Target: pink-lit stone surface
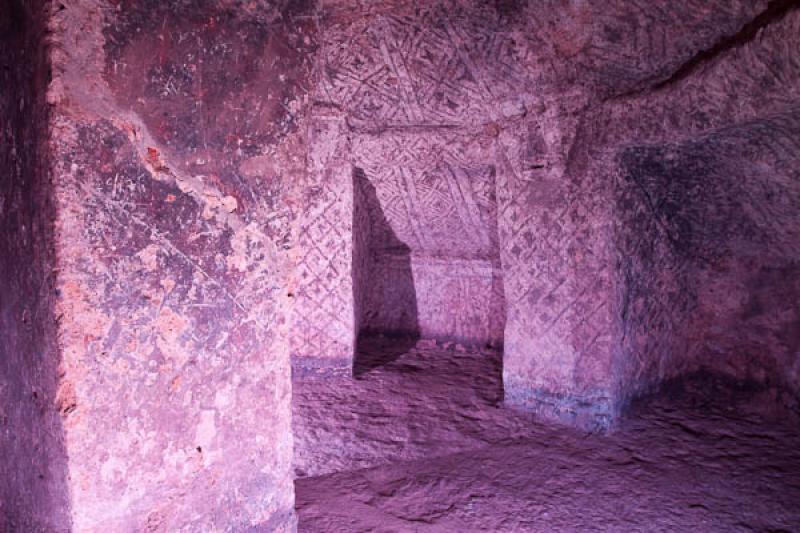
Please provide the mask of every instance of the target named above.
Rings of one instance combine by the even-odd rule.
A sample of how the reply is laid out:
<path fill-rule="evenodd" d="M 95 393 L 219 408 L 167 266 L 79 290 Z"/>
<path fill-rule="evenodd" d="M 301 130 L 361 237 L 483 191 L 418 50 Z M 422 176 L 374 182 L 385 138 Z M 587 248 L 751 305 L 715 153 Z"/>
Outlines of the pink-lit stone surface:
<path fill-rule="evenodd" d="M 344 155 L 347 146 L 341 132 L 344 124 L 334 118 L 314 115 L 309 128 L 309 150 L 307 156 L 307 174 L 298 187 L 299 194 L 296 248 L 293 252 L 295 263 L 290 289 L 294 301 L 291 323 L 291 350 L 292 364 L 298 376 L 304 373 L 350 373 L 357 335 L 356 327 L 354 282 L 358 275 L 353 273 L 354 257 L 354 220 L 353 209 L 354 195 L 353 170 Z"/>
<path fill-rule="evenodd" d="M 797 102 L 800 95 L 800 68 L 795 60 L 800 16 L 795 2 L 778 2 L 752 6 L 761 13 L 735 31 L 724 31 L 713 47 L 707 47 L 671 76 L 606 107 L 593 121 L 588 134 L 600 144 L 614 143 L 623 147 L 615 151 L 589 150 L 587 156 L 608 162 L 597 166 L 615 169 L 617 202 L 614 233 L 618 252 L 616 321 L 621 331 L 616 373 L 622 396 L 634 395 L 663 380 L 699 367 L 741 378 L 754 379 L 788 393 L 780 402 L 797 403 L 797 325 L 800 308 L 787 302 L 795 290 L 797 210 L 787 206 L 797 202 Z"/>
<path fill-rule="evenodd" d="M 298 88 L 306 84 L 314 30 L 300 4 L 257 2 L 242 6 L 232 2 L 86 1 L 57 5 L 49 17 L 53 79 L 49 88 L 52 177 L 56 224 L 58 340 L 61 357 L 56 405 L 63 421 L 67 455 L 69 510 L 74 531 L 188 531 L 241 530 L 290 531 L 294 528 L 288 324 L 294 185 L 305 174 L 305 112 Z"/>
<path fill-rule="evenodd" d="M 499 352 L 489 350 L 469 352 L 464 345 L 406 338 L 367 337 L 361 341 L 356 368 L 357 379 L 341 378 L 295 382 L 294 392 L 295 470 L 299 476 L 316 476 L 333 472 L 363 468 L 399 461 L 452 453 L 485 446 L 512 436 L 526 434 L 530 417 L 515 416 L 513 412 L 499 409 L 502 398 Z"/>
<path fill-rule="evenodd" d="M 505 345 L 507 401 L 571 423 L 606 426 L 617 412 L 611 362 L 613 356 L 610 261 L 610 241 L 606 232 L 611 216 L 608 189 L 602 179 L 587 180 L 572 176 L 570 154 L 588 97 L 583 90 L 541 75 L 546 69 L 531 68 L 546 52 L 555 52 L 555 61 L 563 61 L 566 50 L 544 50 L 548 22 L 560 16 L 557 6 L 539 12 L 521 3 L 495 6 L 474 2 L 443 2 L 421 6 L 411 2 L 381 2 L 356 7 L 337 2 L 324 10 L 316 104 L 338 111 L 347 125 L 348 156 L 374 188 L 389 229 L 408 251 L 374 259 L 373 291 L 364 291 L 361 326 L 368 330 L 408 330 L 416 324 L 425 337 L 480 339 Z M 450 282 L 447 273 L 459 272 L 459 281 Z"/>
<path fill-rule="evenodd" d="M 710 323 L 709 315 L 743 314 L 734 304 L 697 303 L 695 294 L 706 267 L 701 252 L 677 253 L 664 228 L 663 214 L 646 215 L 649 193 L 640 189 L 649 171 L 622 168 L 636 144 L 709 143 L 703 150 L 714 152 L 714 135 L 726 127 L 749 128 L 748 121 L 762 121 L 777 150 L 778 168 L 792 168 L 791 140 L 780 130 L 765 126 L 781 114 L 791 123 L 800 87 L 796 60 L 798 10 L 788 1 L 722 2 L 687 9 L 675 3 L 654 8 L 649 3 L 613 2 L 598 4 L 447 2 L 336 2 L 323 5 L 314 105 L 340 121 L 339 138 L 325 141 L 374 185 L 387 225 L 408 251 L 376 259 L 375 292 L 349 286 L 353 279 L 371 285 L 363 273 L 332 270 L 345 284 L 329 290 L 339 304 L 343 293 L 360 293 L 358 328 L 389 331 L 419 326 L 424 335 L 457 338 L 465 331 L 457 321 L 482 324 L 473 336 L 503 341 L 506 401 L 567 423 L 606 428 L 617 418 L 628 399 L 694 367 L 712 351 L 721 365 L 737 351 L 702 340 L 686 351 L 686 342 L 727 326 Z M 482 257 L 499 266 L 492 279 L 469 284 L 495 317 L 496 305 L 502 305 L 503 336 L 497 339 L 497 325 L 487 324 L 473 294 L 443 289 L 447 284 L 425 257 Z M 724 197 L 704 197 L 696 188 L 664 189 L 669 201 L 699 211 Z M 774 327 L 770 346 L 784 353 L 797 336 L 788 325 Z M 780 383 L 794 363 L 775 365 L 763 356 L 755 365 Z M 773 221 L 783 233 L 797 227 L 796 216 L 786 214 Z M 763 267 L 787 272 L 794 257 L 791 252 Z M 791 324 L 798 311 L 779 303 L 780 323 Z M 702 218 L 689 218 L 687 232 L 703 234 Z M 455 182 L 463 195 L 450 198 L 441 183 Z M 706 179 L 722 187 L 718 170 L 705 166 Z M 745 265 L 741 251 L 732 247 L 730 265 Z M 502 300 L 479 289 L 503 286 Z M 341 327 L 341 320 L 320 330 L 320 338 Z M 707 235 L 708 242 L 722 247 L 726 236 Z M 742 286 L 739 274 L 730 274 L 728 287 Z M 323 191 L 340 185 L 322 180 L 316 183 Z M 350 248 L 354 236 L 346 232 L 338 236 Z M 491 182 L 490 195 L 475 194 Z M 745 267 L 718 266 L 740 274 Z M 364 268 L 365 253 L 353 265 Z M 771 286 L 785 285 L 773 274 Z M 728 210 L 735 228 L 737 210 Z M 794 181 L 785 174 L 791 196 Z M 757 350 L 770 352 L 762 340 Z M 701 333 L 685 328 L 692 322 Z"/>
<path fill-rule="evenodd" d="M 531 415 L 501 407 L 500 361 L 496 353 L 465 352 L 461 346 L 422 341 L 411 347 L 386 339 L 366 345 L 367 364 L 383 361 L 386 365 L 369 369 L 359 380 L 342 379 L 309 381 L 298 385 L 294 396 L 296 447 L 295 466 L 301 476 L 296 482 L 299 532 L 418 532 L 485 531 L 510 532 L 559 531 L 793 531 L 800 520 L 800 487 L 796 479 L 800 469 L 800 419 L 776 408 L 768 390 L 743 388 L 736 382 L 700 373 L 683 382 L 670 384 L 660 396 L 635 403 L 627 420 L 611 435 L 588 435 L 575 429 L 533 421 Z"/>
<path fill-rule="evenodd" d="M 739 379 L 754 381 L 788 393 L 783 402 L 796 403 L 798 357 L 800 314 L 797 304 L 800 227 L 796 221 L 800 190 L 797 178 L 799 115 L 777 115 L 668 144 L 630 147 L 621 154 L 617 233 L 619 241 L 621 285 L 626 291 L 620 311 L 624 332 L 622 346 L 629 362 L 642 362 L 628 387 L 645 388 L 648 382 L 703 368 Z"/>
<path fill-rule="evenodd" d="M 362 135 L 351 141 L 352 155 L 367 204 L 369 236 L 366 248 L 369 259 L 362 281 L 364 296 L 360 328 L 366 332 L 389 332 L 421 335 L 426 338 L 444 338 L 474 342 L 502 343 L 505 309 L 497 236 L 497 210 L 493 167 L 484 160 L 486 150 L 457 136 L 393 134 L 374 137 Z"/>
<path fill-rule="evenodd" d="M 557 492 L 640 483 L 615 446 L 628 440 L 659 474 L 662 462 L 677 468 L 640 489 L 654 503 L 695 506 L 677 491 L 694 476 L 689 458 L 676 463 L 666 450 L 673 422 L 684 428 L 698 413 L 661 406 L 627 424 L 623 416 L 636 397 L 656 391 L 664 382 L 702 370 L 744 381 L 778 407 L 796 408 L 800 397 L 800 178 L 800 4 L 794 0 L 710 1 L 346 0 L 302 1 L 0 0 L 0 140 L 0 333 L 3 337 L 0 371 L 0 525 L 9 529 L 142 530 L 293 529 L 290 360 L 299 404 L 297 469 L 315 474 L 480 450 L 498 472 L 508 471 L 507 522 L 497 522 L 497 507 L 472 520 L 457 502 L 435 528 L 539 529 L 519 504 L 554 495 L 523 477 L 542 466 L 532 460 L 608 453 L 617 474 L 580 456 Z M 774 509 L 758 495 L 711 478 L 704 496 L 756 501 L 755 518 L 723 501 L 717 519 L 758 529 L 792 523 L 783 503 L 796 496 L 778 448 L 760 447 L 748 418 L 728 421 L 712 406 L 699 433 L 741 435 L 736 443 L 776 457 L 781 470 L 763 491 L 786 485 Z M 703 529 L 701 507 L 684 517 L 636 513 L 632 524 L 664 524 L 663 529 Z M 536 425 L 542 417 L 592 431 L 620 424 L 620 434 L 579 444 L 573 431 Z M 429 522 L 451 496 L 414 488 Z M 530 468 L 513 468 L 508 437 L 527 443 Z M 387 334 L 388 365 L 381 368 L 368 334 Z M 405 355 L 418 336 L 459 342 L 446 349 L 426 344 Z M 375 514 L 363 513 L 363 528 L 415 513 Z M 450 464 L 413 465 L 411 487 L 425 486 L 425 470 Z M 713 446 L 693 428 L 677 448 Z M 729 466 L 756 487 L 749 458 Z M 565 445 L 537 456 L 542 434 Z M 601 500 L 601 522 L 619 510 L 612 497 Z M 562 512 L 594 509 L 585 500 L 573 499 Z M 474 465 L 464 464 L 462 480 L 475 480 Z M 775 440 L 790 431 L 770 421 Z M 571 527 L 557 516 L 553 529 Z"/>

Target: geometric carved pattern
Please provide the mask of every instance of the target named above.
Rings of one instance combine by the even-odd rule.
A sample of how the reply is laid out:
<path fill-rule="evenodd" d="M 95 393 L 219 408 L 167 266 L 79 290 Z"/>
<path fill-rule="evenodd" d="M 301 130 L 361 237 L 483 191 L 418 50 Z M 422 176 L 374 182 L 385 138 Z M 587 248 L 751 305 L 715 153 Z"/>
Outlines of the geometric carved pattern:
<path fill-rule="evenodd" d="M 531 163 L 541 163 L 543 154 L 527 153 L 526 131 L 520 132 L 519 147 L 501 146 L 490 136 L 470 141 L 468 130 L 503 118 L 506 104 L 535 101 L 555 86 L 561 94 L 564 77 L 585 80 L 591 86 L 602 85 L 606 75 L 618 72 L 629 61 L 583 23 L 599 19 L 608 5 L 585 3 L 562 9 L 541 9 L 531 2 L 502 3 L 465 1 L 461 2 L 374 2 L 349 12 L 346 7 L 326 6 L 326 26 L 322 40 L 315 100 L 343 113 L 354 135 L 347 158 L 367 176 L 394 236 L 408 247 L 414 259 L 444 257 L 495 261 L 501 255 L 509 313 L 507 361 L 524 373 L 553 368 L 551 375 L 537 372 L 535 381 L 549 381 L 568 387 L 581 360 L 610 351 L 610 272 L 607 228 L 611 214 L 609 193 L 601 177 L 586 174 L 580 184 L 563 166 L 531 171 Z M 568 116 L 558 116 L 559 132 L 548 131 L 541 150 L 554 161 L 564 162 L 566 154 L 559 147 L 571 144 L 573 131 Z M 661 74 L 659 62 L 633 65 L 625 75 L 629 87 Z M 674 9 L 644 10 L 641 26 L 657 29 L 681 15 Z M 612 2 L 614 10 L 636 14 L 640 3 Z M 562 15 L 578 22 L 570 26 L 558 21 Z M 706 15 L 688 14 L 702 26 Z M 532 114 L 524 121 L 534 125 L 539 118 Z"/>
<path fill-rule="evenodd" d="M 454 260 L 449 258 L 444 260 L 438 259 L 411 259 L 418 296 L 420 334 L 424 337 L 445 337 L 498 344 L 502 344 L 505 321 L 505 298 L 499 262 L 476 260 Z"/>
<path fill-rule="evenodd" d="M 337 121 L 318 120 L 313 123 L 309 156 L 309 169 L 297 229 L 297 254 L 294 275 L 294 302 L 292 314 L 292 356 L 303 359 L 300 366 L 314 366 L 325 360 L 352 359 L 355 336 L 354 329 L 352 262 L 353 235 L 352 231 L 353 205 L 352 172 L 350 164 L 340 158 L 341 152 L 336 146 L 340 139 Z"/>
<path fill-rule="evenodd" d="M 350 274 L 349 228 L 343 228 L 341 220 L 347 220 L 348 210 L 344 209 L 338 194 L 329 189 L 324 198 L 320 198 L 316 209 L 308 211 L 312 216 L 305 215 L 299 228 L 297 246 L 300 253 L 295 269 L 295 302 L 293 310 L 292 354 L 308 357 L 347 357 L 352 345 L 352 315 L 342 311 L 352 306 L 352 296 L 347 278 Z"/>
<path fill-rule="evenodd" d="M 587 175 L 578 189 L 558 170 L 530 169 L 529 138 L 537 133 L 521 128 L 507 137 L 499 158 L 497 182 L 501 254 L 508 309 L 505 368 L 533 386 L 565 390 L 580 373 L 580 366 L 601 363 L 606 359 L 594 355 L 606 352 L 610 336 L 609 312 L 609 266 L 606 259 L 608 252 L 606 240 L 596 236 L 609 214 L 602 181 Z M 602 380 L 608 369 L 596 368 L 593 374 Z"/>
<path fill-rule="evenodd" d="M 398 238 L 412 249 L 414 254 L 462 257 L 489 257 L 497 254 L 497 243 L 490 229 L 495 212 L 494 203 L 486 192 L 494 187 L 488 167 L 473 169 L 456 169 L 446 166 L 419 173 L 403 167 L 386 169 L 379 175 L 370 177 L 388 221 Z"/>
<path fill-rule="evenodd" d="M 542 4 L 529 1 L 489 2 L 478 0 L 406 1 L 326 3 L 314 98 L 320 108 L 335 110 L 349 127 L 346 159 L 365 174 L 386 224 L 354 239 L 363 245 L 357 265 L 369 264 L 369 253 L 382 250 L 387 255 L 372 263 L 372 275 L 360 274 L 356 290 L 360 326 L 388 327 L 405 321 L 370 301 L 371 296 L 396 292 L 395 301 L 409 301 L 414 294 L 418 325 L 457 336 L 462 324 L 435 323 L 447 315 L 464 319 L 468 308 L 496 293 L 494 277 L 471 275 L 501 264 L 507 315 L 504 364 L 506 382 L 555 394 L 595 389 L 613 395 L 614 316 L 618 285 L 612 284 L 616 255 L 612 249 L 614 197 L 608 178 L 613 169 L 602 161 L 587 161 L 589 145 L 614 141 L 591 129 L 592 114 L 584 111 L 605 96 L 642 90 L 668 80 L 671 72 L 699 51 L 710 49 L 720 36 L 731 35 L 759 9 L 755 3 L 739 8 L 718 0 L 703 9 L 684 10 L 678 2 L 655 7 L 642 0 Z M 580 130 L 593 132 L 591 138 L 576 139 L 579 117 L 590 118 Z M 401 295 L 394 280 L 401 275 L 412 282 Z M 654 120 L 651 130 L 659 132 L 667 116 Z M 667 331 L 661 320 L 643 324 Z M 377 218 L 360 214 L 358 220 Z M 634 243 L 631 251 L 645 249 Z"/>
<path fill-rule="evenodd" d="M 326 3 L 314 98 L 321 108 L 335 111 L 349 127 L 346 159 L 366 175 L 391 234 L 359 235 L 356 241 L 387 254 L 372 263 L 373 274 L 358 277 L 359 326 L 388 327 L 406 320 L 370 302 L 370 297 L 397 291 L 400 275 L 412 280 L 411 289 L 383 301 L 413 301 L 419 327 L 456 335 L 462 324 L 434 323 L 443 316 L 466 317 L 464 311 L 484 297 L 487 277 L 470 277 L 480 266 L 502 264 L 506 311 L 504 367 L 507 401 L 524 403 L 544 390 L 550 399 L 577 392 L 583 397 L 617 397 L 620 357 L 631 363 L 631 375 L 655 373 L 635 358 L 653 359 L 675 349 L 670 342 L 680 324 L 667 315 L 669 303 L 686 304 L 678 299 L 652 302 L 642 296 L 684 287 L 684 264 L 665 246 L 682 226 L 710 228 L 689 218 L 646 218 L 648 182 L 636 182 L 614 190 L 608 147 L 633 132 L 659 138 L 675 126 L 674 114 L 697 131 L 720 126 L 711 116 L 730 116 L 730 82 L 741 78 L 716 69 L 726 61 L 709 62 L 707 82 L 683 85 L 681 68 L 727 36 L 734 35 L 763 8 L 764 2 L 713 2 L 688 11 L 679 2 L 654 6 L 643 0 L 543 3 L 524 1 L 441 0 L 436 2 L 378 1 L 347 7 L 346 2 Z M 769 69 L 778 71 L 784 86 L 794 70 L 768 68 L 777 57 L 794 58 L 793 40 L 784 38 L 780 54 L 767 48 L 763 57 L 752 53 L 752 42 L 726 51 L 758 81 Z M 759 91 L 761 81 L 752 82 L 752 91 L 787 106 L 796 99 L 793 91 Z M 762 30 L 796 34 L 797 19 L 791 16 Z M 627 235 L 614 226 L 617 203 L 626 204 Z M 778 231 L 773 239 L 784 248 L 794 248 L 791 232 Z M 667 188 L 662 196 L 678 198 L 676 214 L 683 215 L 683 196 Z M 668 275 L 647 276 L 655 266 L 672 268 Z M 624 331 L 618 311 L 635 313 Z M 752 214 L 754 222 L 772 214 L 768 211 Z M 370 258 L 368 252 L 358 257 L 362 268 Z M 737 115 L 740 119 L 758 111 L 755 107 Z M 653 243 L 641 239 L 639 233 L 653 235 Z M 624 238 L 632 239 L 619 249 L 612 248 Z M 470 268 L 454 267 L 462 259 Z M 684 107 L 702 112 L 675 112 Z M 635 101 L 630 113 L 621 109 Z M 439 259 L 451 262 L 441 269 Z"/>
<path fill-rule="evenodd" d="M 386 253 L 373 256 L 371 260 L 361 324 L 363 330 L 383 332 L 417 332 L 424 338 L 458 339 L 468 341 L 502 343 L 505 314 L 502 274 L 498 263 L 485 260 L 444 258 L 412 257 Z"/>
<path fill-rule="evenodd" d="M 386 309 L 379 300 L 415 301 L 414 319 L 424 335 L 498 341 L 502 336 L 504 318 L 502 280 L 499 274 L 494 158 L 491 139 L 479 131 L 466 131 L 470 124 L 485 124 L 499 104 L 518 94 L 523 83 L 512 36 L 503 30 L 498 10 L 482 2 L 461 2 L 454 6 L 436 2 L 366 6 L 370 13 L 339 13 L 331 6 L 322 44 L 316 99 L 343 111 L 352 130 L 366 133 L 352 137 L 348 157 L 354 166 L 362 170 L 374 192 L 370 219 L 384 219 L 386 224 L 372 224 L 369 240 L 370 254 L 384 254 L 371 262 L 369 280 L 362 280 L 373 292 L 356 290 L 363 303 L 363 327 L 394 329 L 407 327 L 410 315 L 402 309 Z M 410 254 L 396 256 L 398 243 Z M 458 126 L 458 130 L 435 129 L 430 126 Z M 424 131 L 402 130 L 410 126 Z M 449 268 L 439 261 L 446 257 Z"/>
<path fill-rule="evenodd" d="M 320 84 L 315 98 L 344 108 L 355 123 L 373 127 L 396 125 L 450 125 L 483 122 L 497 104 L 518 100 L 522 88 L 561 93 L 565 87 L 579 85 L 603 95 L 624 93 L 661 80 L 694 50 L 709 49 L 720 35 L 730 35 L 758 13 L 759 3 L 716 0 L 703 3 L 703 9 L 687 9 L 680 2 L 668 2 L 655 8 L 644 0 L 609 0 L 602 2 L 578 2 L 544 3 L 531 1 L 493 2 L 474 0 L 430 2 L 365 2 L 358 5 L 359 13 L 326 5 L 328 19 L 321 48 Z M 620 35 L 629 35 L 628 46 L 620 46 Z"/>
<path fill-rule="evenodd" d="M 350 155 L 354 165 L 362 171 L 360 186 L 372 200 L 367 202 L 370 222 L 368 276 L 362 281 L 368 288 L 363 294 L 361 326 L 370 331 L 416 331 L 426 337 L 501 343 L 505 316 L 497 234 L 495 173 L 488 150 L 470 148 L 476 137 L 469 135 L 432 135 L 428 132 L 422 135 L 416 133 L 373 135 L 359 135 L 352 139 Z"/>
<path fill-rule="evenodd" d="M 378 203 L 395 237 L 404 243 L 414 256 L 477 258 L 487 259 L 498 258 L 494 170 L 490 161 L 471 162 L 454 153 L 451 143 L 458 143 L 460 139 L 436 139 L 429 135 L 403 135 L 373 139 L 364 135 L 355 140 L 352 157 L 355 165 L 363 170 L 376 192 Z M 381 242 L 391 243 L 392 239 L 373 235 L 373 247 L 381 247 Z"/>
<path fill-rule="evenodd" d="M 462 124 L 474 115 L 484 115 L 491 104 L 502 95 L 513 94 L 522 82 L 514 58 L 513 42 L 508 35 L 498 30 L 498 13 L 490 6 L 475 6 L 467 12 L 464 8 L 448 9 L 441 5 L 422 2 L 413 11 L 400 9 L 361 17 L 355 24 L 332 25 L 327 28 L 322 49 L 323 65 L 318 99 L 335 103 L 345 108 L 355 122 L 370 125 L 403 125 Z"/>

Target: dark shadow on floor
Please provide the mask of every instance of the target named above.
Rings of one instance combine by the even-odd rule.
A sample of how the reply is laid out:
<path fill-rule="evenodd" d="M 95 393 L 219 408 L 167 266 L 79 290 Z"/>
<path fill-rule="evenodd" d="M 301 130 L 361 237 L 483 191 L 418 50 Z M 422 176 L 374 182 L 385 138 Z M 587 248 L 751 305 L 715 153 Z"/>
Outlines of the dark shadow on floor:
<path fill-rule="evenodd" d="M 414 347 L 419 339 L 419 334 L 399 334 L 389 335 L 369 333 L 362 333 L 358 338 L 353 371 L 354 378 L 358 378 L 374 369 L 382 367 L 395 361 Z"/>

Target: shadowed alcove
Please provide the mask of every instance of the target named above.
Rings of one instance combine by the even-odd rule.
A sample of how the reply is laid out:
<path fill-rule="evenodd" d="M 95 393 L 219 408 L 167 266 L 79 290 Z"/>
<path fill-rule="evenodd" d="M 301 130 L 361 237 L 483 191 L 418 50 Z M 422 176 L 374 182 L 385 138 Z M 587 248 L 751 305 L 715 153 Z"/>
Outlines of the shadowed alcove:
<path fill-rule="evenodd" d="M 410 349 L 420 337 L 416 291 L 411 262 L 411 248 L 398 238 L 387 219 L 374 186 L 359 167 L 353 170 L 353 283 L 356 343 L 353 372 L 357 376 L 394 360 Z M 375 345 L 369 337 L 384 336 L 393 339 L 381 349 L 374 349 Z"/>
<path fill-rule="evenodd" d="M 457 168 L 446 162 L 438 161 L 431 165 L 405 166 L 388 164 L 371 170 L 371 177 L 359 166 L 353 171 L 353 285 L 356 333 L 360 343 L 367 337 L 386 336 L 396 338 L 399 344 L 411 346 L 419 338 L 458 342 L 474 346 L 487 346 L 501 349 L 505 308 L 499 258 L 493 166 L 479 165 L 468 168 Z M 363 372 L 365 354 L 357 349 L 354 363 L 357 375 Z M 401 354 L 400 349 L 394 348 L 386 353 L 387 361 Z"/>

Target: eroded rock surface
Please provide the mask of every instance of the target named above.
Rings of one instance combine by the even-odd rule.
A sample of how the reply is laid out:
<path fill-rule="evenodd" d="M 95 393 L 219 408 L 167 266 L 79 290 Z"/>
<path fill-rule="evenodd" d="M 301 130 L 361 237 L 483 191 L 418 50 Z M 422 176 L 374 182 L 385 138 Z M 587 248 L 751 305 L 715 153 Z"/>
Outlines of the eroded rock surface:
<path fill-rule="evenodd" d="M 58 385 L 67 405 L 62 411 L 69 462 L 69 485 L 73 526 L 80 531 L 244 530 L 251 527 L 287 532 L 295 526 L 290 464 L 292 455 L 289 403 L 291 391 L 287 333 L 294 185 L 303 178 L 305 159 L 304 101 L 300 87 L 307 83 L 314 37 L 307 6 L 292 2 L 239 5 L 234 2 L 121 2 L 89 1 L 60 5 L 51 15 L 53 79 L 47 96 L 52 106 L 52 159 L 58 233 L 60 344 L 63 356 Z"/>
<path fill-rule="evenodd" d="M 422 341 L 406 351 L 397 340 L 368 345 L 366 365 L 382 361 L 384 366 L 372 368 L 355 381 L 323 380 L 303 382 L 295 397 L 296 467 L 300 476 L 296 482 L 299 531 L 311 532 L 592 531 L 793 531 L 799 521 L 800 419 L 776 406 L 768 389 L 751 389 L 738 382 L 702 373 L 668 385 L 659 395 L 636 403 L 627 418 L 613 435 L 598 435 L 532 420 L 530 415 L 502 407 L 499 362 L 495 354 L 462 351 L 464 347 Z"/>

